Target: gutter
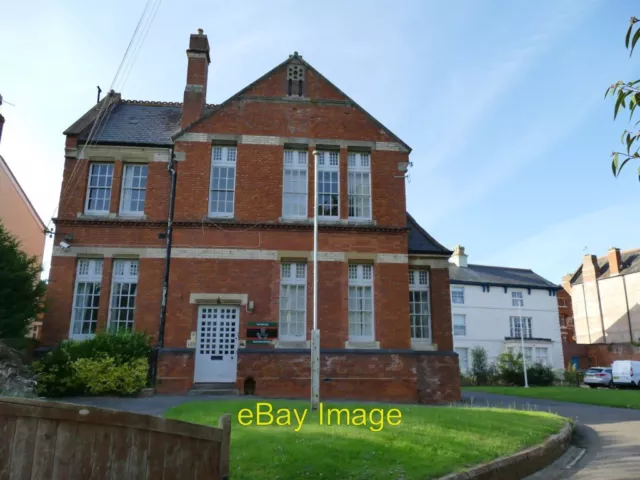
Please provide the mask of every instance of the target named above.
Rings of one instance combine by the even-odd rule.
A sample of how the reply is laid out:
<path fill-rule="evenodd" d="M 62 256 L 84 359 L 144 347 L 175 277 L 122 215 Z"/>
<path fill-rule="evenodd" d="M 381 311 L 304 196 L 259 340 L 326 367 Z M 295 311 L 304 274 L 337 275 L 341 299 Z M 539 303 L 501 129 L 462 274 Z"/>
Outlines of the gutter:
<path fill-rule="evenodd" d="M 172 235 L 176 187 L 177 174 L 174 156 L 174 148 L 171 146 L 168 166 L 168 170 L 171 176 L 169 199 L 169 210 L 167 222 L 166 243 L 166 252 L 162 291 L 161 307 L 156 346 L 154 347 L 150 364 L 150 382 L 153 388 L 156 385 L 159 355 L 160 350 L 164 347 L 164 343 L 166 319 L 167 298 L 169 282 L 171 252 L 172 248 Z"/>

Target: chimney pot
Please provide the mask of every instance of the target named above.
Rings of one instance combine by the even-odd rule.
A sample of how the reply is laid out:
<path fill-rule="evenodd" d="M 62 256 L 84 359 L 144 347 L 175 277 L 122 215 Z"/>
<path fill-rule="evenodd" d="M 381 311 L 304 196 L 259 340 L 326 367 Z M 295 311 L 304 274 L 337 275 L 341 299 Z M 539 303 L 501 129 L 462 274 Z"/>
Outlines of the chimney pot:
<path fill-rule="evenodd" d="M 5 120 L 3 116 L 0 113 L 0 142 L 2 137 L 2 132 Z"/>
<path fill-rule="evenodd" d="M 203 29 L 200 28 L 198 29 L 197 30 L 198 35 L 203 35 L 204 32 Z"/>

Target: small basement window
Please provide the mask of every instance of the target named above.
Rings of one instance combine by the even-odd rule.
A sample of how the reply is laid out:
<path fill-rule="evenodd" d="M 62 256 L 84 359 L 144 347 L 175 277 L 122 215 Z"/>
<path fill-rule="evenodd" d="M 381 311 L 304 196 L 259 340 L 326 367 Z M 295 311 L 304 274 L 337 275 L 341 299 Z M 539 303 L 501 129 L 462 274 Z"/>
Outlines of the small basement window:
<path fill-rule="evenodd" d="M 295 64 L 290 64 L 287 68 L 287 96 L 297 96 L 302 97 L 304 92 L 304 84 L 305 70 L 303 65 Z"/>

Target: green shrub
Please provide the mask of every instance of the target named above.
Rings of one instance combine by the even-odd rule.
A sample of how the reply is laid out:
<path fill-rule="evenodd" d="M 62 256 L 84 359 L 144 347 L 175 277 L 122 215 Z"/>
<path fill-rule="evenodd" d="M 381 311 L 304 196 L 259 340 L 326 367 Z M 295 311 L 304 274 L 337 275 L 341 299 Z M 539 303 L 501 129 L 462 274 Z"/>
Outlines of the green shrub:
<path fill-rule="evenodd" d="M 508 385 L 524 386 L 524 374 L 522 354 L 520 353 L 515 354 L 507 352 L 500 355 L 497 366 L 501 382 Z M 552 368 L 548 366 L 537 363 L 532 365 L 527 365 L 527 376 L 528 384 L 532 386 L 545 386 L 552 385 L 555 380 L 555 374 Z"/>
<path fill-rule="evenodd" d="M 479 346 L 472 348 L 471 352 L 472 360 L 471 373 L 474 378 L 477 385 L 485 385 L 488 383 L 489 369 L 488 358 L 486 348 Z"/>
<path fill-rule="evenodd" d="M 144 387 L 147 372 L 148 358 L 151 351 L 148 338 L 142 333 L 101 333 L 90 339 L 83 341 L 66 340 L 60 343 L 40 360 L 33 363 L 33 369 L 37 376 L 37 395 L 52 397 L 78 395 L 86 393 L 95 394 L 104 387 L 99 387 L 100 382 L 105 382 L 102 378 L 102 370 L 95 362 L 102 362 L 108 359 L 113 368 L 108 369 L 112 387 L 115 383 L 120 387 L 112 389 L 109 393 L 128 395 Z M 101 378 L 89 388 L 89 376 L 78 373 L 87 373 L 86 362 L 82 360 L 94 361 L 92 375 Z M 137 384 L 139 366 L 145 364 L 145 373 L 142 387 L 132 387 Z M 131 369 L 135 370 L 135 374 L 126 371 Z"/>
<path fill-rule="evenodd" d="M 113 395 L 128 396 L 139 392 L 146 384 L 148 365 L 147 358 L 139 358 L 123 364 L 118 365 L 113 357 L 100 357 L 94 359 L 84 358 L 76 360 L 73 364 L 75 375 L 81 384 L 85 386 L 86 392 L 92 395 Z"/>

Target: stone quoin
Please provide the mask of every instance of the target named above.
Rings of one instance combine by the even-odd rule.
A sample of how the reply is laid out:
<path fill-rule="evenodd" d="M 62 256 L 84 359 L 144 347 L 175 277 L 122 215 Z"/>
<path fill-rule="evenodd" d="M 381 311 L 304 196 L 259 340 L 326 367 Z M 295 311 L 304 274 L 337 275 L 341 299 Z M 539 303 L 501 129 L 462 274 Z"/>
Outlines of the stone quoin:
<path fill-rule="evenodd" d="M 83 339 L 107 328 L 143 330 L 157 340 L 162 300 L 173 167 L 176 177 L 164 345 L 160 352 L 157 376 L 157 392 L 183 393 L 193 389 L 231 388 L 267 397 L 308 398 L 310 391 L 309 339 L 312 322 L 314 150 L 318 152 L 319 245 L 318 264 L 318 316 L 321 335 L 321 398 L 433 403 L 460 400 L 458 357 L 453 350 L 448 264 L 451 252 L 436 241 L 406 212 L 405 179 L 411 148 L 311 66 L 297 53 L 219 105 L 206 104 L 208 65 L 216 60 L 210 54 L 207 36 L 200 31 L 191 35 L 187 56 L 187 77 L 183 103 L 131 101 L 112 91 L 66 130 L 65 164 L 48 291 L 49 306 L 41 339 L 48 346 L 68 338 Z"/>

